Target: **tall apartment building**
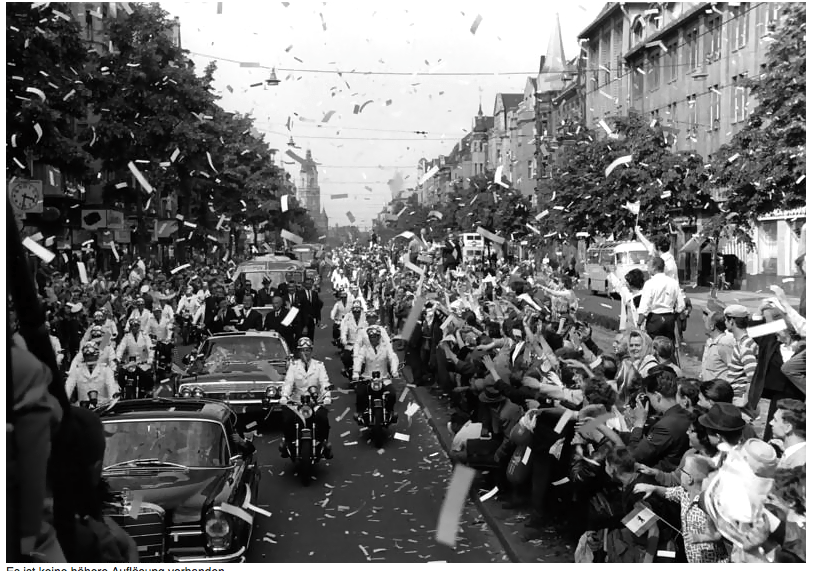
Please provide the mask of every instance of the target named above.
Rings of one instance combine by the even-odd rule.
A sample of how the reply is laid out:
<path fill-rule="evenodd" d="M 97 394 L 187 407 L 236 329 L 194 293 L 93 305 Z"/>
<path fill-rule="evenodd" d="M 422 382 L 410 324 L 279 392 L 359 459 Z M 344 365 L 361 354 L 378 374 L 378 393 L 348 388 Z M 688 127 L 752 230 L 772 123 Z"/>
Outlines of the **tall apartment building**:
<path fill-rule="evenodd" d="M 579 34 L 582 50 L 581 57 L 586 66 L 585 81 L 585 117 L 587 126 L 596 126 L 601 119 L 633 112 L 658 120 L 674 136 L 671 140 L 675 151 L 694 151 L 706 159 L 744 126 L 754 102 L 743 85 L 744 79 L 757 77 L 765 68 L 765 57 L 770 41 L 768 35 L 777 23 L 782 4 L 769 2 L 710 3 L 706 2 L 645 3 L 615 3 L 607 3 L 595 20 Z M 797 249 L 797 236 L 777 227 L 781 220 L 792 226 L 801 224 L 806 213 L 779 213 L 757 223 L 754 240 L 758 247 L 750 253 L 742 243 L 730 242 L 723 245 L 723 254 L 736 256 L 744 263 L 748 274 L 789 275 L 794 273 L 788 261 Z M 710 253 L 701 251 L 679 255 L 679 270 L 685 280 L 705 283 Z M 696 219 L 676 221 L 685 230 L 678 235 L 678 247 L 702 227 L 703 219 L 700 212 Z"/>

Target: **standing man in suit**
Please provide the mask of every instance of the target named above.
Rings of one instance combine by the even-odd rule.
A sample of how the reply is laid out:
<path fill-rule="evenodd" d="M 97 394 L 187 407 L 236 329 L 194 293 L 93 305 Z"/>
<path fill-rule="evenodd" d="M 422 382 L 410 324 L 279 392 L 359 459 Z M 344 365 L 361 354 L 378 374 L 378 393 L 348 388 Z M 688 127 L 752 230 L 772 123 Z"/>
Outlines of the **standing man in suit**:
<path fill-rule="evenodd" d="M 274 289 L 270 285 L 271 283 L 269 277 L 264 277 L 262 281 L 263 287 L 258 293 L 257 297 L 258 307 L 266 307 L 272 305 L 272 300 L 275 294 Z"/>
<path fill-rule="evenodd" d="M 264 322 L 263 316 L 257 311 L 253 309 L 253 296 L 246 294 L 243 299 L 243 315 L 242 320 L 237 323 L 236 328 L 241 331 L 254 330 L 258 331 L 263 330 Z"/>
<path fill-rule="evenodd" d="M 264 329 L 268 331 L 271 330 L 275 331 L 283 337 L 290 348 L 295 347 L 296 335 L 299 318 L 295 318 L 293 322 L 287 326 L 282 324 L 288 313 L 289 309 L 284 307 L 283 297 L 275 296 L 272 301 L 273 310 L 267 314 L 264 323 Z"/>
<path fill-rule="evenodd" d="M 445 273 L 449 269 L 456 269 L 462 259 L 462 252 L 460 244 L 456 240 L 454 233 L 450 232 L 447 240 L 443 246 L 442 249 L 443 260 L 442 273 Z"/>
<path fill-rule="evenodd" d="M 298 293 L 298 307 L 300 312 L 298 316 L 302 326 L 302 334 L 309 337 L 312 341 L 314 340 L 315 328 L 321 321 L 321 314 L 323 303 L 318 294 L 314 289 L 313 279 L 309 278 L 305 280 L 305 286 L 303 290 Z"/>

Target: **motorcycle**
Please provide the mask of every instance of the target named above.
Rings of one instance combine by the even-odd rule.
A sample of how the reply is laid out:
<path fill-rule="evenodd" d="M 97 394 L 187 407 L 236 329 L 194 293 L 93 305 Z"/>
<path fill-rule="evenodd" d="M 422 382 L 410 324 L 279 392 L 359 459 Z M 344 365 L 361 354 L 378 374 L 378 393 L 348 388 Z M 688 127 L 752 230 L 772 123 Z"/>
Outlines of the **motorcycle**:
<path fill-rule="evenodd" d="M 319 440 L 316 430 L 314 415 L 321 407 L 321 398 L 316 387 L 310 387 L 307 393 L 302 396 L 299 404 L 289 405 L 296 412 L 303 423 L 297 423 L 297 433 L 294 442 L 289 445 L 289 456 L 295 465 L 298 476 L 304 486 L 310 485 L 312 474 L 323 455 L 323 442 Z"/>
<path fill-rule="evenodd" d="M 80 407 L 89 409 L 90 410 L 95 410 L 98 406 L 98 391 L 92 390 L 87 393 L 87 400 L 83 401 L 80 400 L 79 405 Z"/>
<path fill-rule="evenodd" d="M 141 385 L 140 380 L 142 376 L 139 371 L 147 372 L 142 366 L 137 363 L 135 357 L 130 357 L 129 362 L 125 365 L 121 365 L 120 370 L 120 385 L 122 389 L 122 398 L 127 399 L 146 398 L 150 396 L 151 390 Z"/>
<path fill-rule="evenodd" d="M 351 381 L 351 386 L 354 388 L 361 383 L 366 383 L 368 387 L 368 406 L 361 418 L 365 425 L 369 428 L 371 440 L 376 447 L 380 448 L 389 438 L 389 426 L 396 423 L 398 419 L 397 413 L 387 411 L 385 405 L 385 387 L 388 383 L 383 380 L 379 372 L 375 372 L 369 377 L 363 377 L 356 381 Z M 399 373 L 404 365 L 402 364 L 399 369 Z"/>
<path fill-rule="evenodd" d="M 166 379 L 172 375 L 173 356 L 175 345 L 170 341 L 158 341 L 155 343 L 154 358 L 154 368 L 155 378 L 158 380 Z"/>
<path fill-rule="evenodd" d="M 192 316 L 186 312 L 185 314 L 177 316 L 177 320 L 179 327 L 179 331 L 183 346 L 190 345 L 190 338 L 193 327 L 192 322 Z"/>
<path fill-rule="evenodd" d="M 204 325 L 199 324 L 192 327 L 189 333 L 188 340 L 189 344 L 197 347 L 209 336 L 208 331 Z"/>

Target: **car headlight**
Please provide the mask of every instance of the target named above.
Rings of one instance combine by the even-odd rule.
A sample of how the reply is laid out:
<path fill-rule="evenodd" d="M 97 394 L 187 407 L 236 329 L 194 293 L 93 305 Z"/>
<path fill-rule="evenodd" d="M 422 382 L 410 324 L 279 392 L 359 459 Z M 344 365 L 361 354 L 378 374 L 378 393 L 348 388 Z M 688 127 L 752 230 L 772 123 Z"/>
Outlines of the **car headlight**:
<path fill-rule="evenodd" d="M 310 406 L 305 406 L 301 408 L 301 414 L 304 419 L 308 419 L 313 415 L 313 411 Z"/>
<path fill-rule="evenodd" d="M 270 386 L 266 388 L 265 392 L 265 396 L 270 399 L 275 398 L 279 395 L 278 394 L 276 387 L 272 386 Z"/>
<path fill-rule="evenodd" d="M 188 388 L 183 388 L 180 393 L 180 396 L 184 398 L 190 398 L 192 395 L 192 391 Z"/>
<path fill-rule="evenodd" d="M 225 550 L 231 548 L 232 538 L 232 526 L 230 517 L 222 512 L 215 510 L 210 510 L 206 517 L 204 524 L 204 531 L 207 538 L 208 546 L 214 550 Z"/>
<path fill-rule="evenodd" d="M 203 389 L 199 387 L 197 387 L 193 389 L 192 393 L 192 397 L 195 398 L 202 398 L 206 395 Z"/>
<path fill-rule="evenodd" d="M 376 392 L 381 391 L 382 389 L 383 384 L 382 380 L 378 379 L 371 381 L 371 389 Z"/>

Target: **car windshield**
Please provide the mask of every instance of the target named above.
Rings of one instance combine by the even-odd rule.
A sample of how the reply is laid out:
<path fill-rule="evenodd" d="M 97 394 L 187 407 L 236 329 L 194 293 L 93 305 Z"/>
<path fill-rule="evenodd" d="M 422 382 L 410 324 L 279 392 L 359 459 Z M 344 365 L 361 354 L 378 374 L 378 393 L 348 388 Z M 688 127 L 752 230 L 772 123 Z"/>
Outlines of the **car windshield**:
<path fill-rule="evenodd" d="M 629 251 L 627 252 L 622 252 L 616 253 L 616 264 L 642 264 L 648 262 L 648 253 L 644 251 Z"/>
<path fill-rule="evenodd" d="M 215 338 L 207 340 L 202 348 L 203 366 L 210 373 L 222 372 L 229 364 L 238 363 L 246 364 L 274 360 L 284 360 L 288 358 L 288 353 L 281 339 L 268 336 L 246 336 Z"/>
<path fill-rule="evenodd" d="M 223 427 L 220 423 L 196 420 L 146 419 L 141 420 L 106 422 L 104 425 L 106 444 L 103 466 L 110 467 L 117 464 L 126 465 L 133 461 L 133 465 L 145 464 L 149 461 L 152 465 L 175 464 L 190 467 L 215 467 L 228 465 L 229 452 Z"/>

